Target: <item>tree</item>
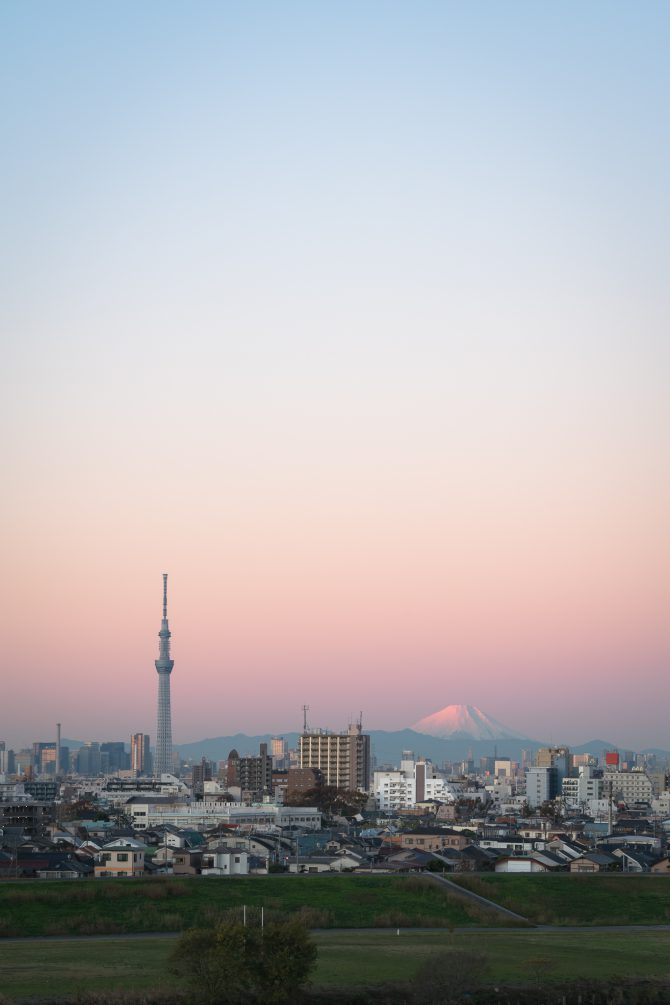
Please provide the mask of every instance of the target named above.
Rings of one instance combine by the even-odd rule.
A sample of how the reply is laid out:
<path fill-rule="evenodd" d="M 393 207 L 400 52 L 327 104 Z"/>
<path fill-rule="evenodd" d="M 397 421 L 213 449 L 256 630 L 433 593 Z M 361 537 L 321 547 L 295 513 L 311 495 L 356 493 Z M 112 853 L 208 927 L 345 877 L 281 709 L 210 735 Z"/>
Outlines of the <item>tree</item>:
<path fill-rule="evenodd" d="M 63 820 L 70 821 L 84 819 L 99 821 L 108 821 L 110 818 L 108 813 L 102 810 L 96 799 L 92 799 L 83 798 L 71 803 L 67 804 L 62 807 L 61 814 Z"/>
<path fill-rule="evenodd" d="M 293 796 L 286 801 L 286 805 L 301 806 L 316 806 L 323 814 L 332 815 L 353 816 L 360 812 L 366 805 L 368 798 L 367 794 L 357 791 L 349 790 L 327 785 L 320 785 Z"/>
<path fill-rule="evenodd" d="M 181 936 L 170 956 L 170 968 L 172 972 L 189 980 L 201 1002 L 235 1005 L 257 1002 L 272 1005 L 295 1001 L 297 993 L 306 982 L 316 960 L 317 950 L 306 928 L 297 921 L 281 924 L 271 923 L 262 928 L 255 926 L 246 927 L 238 923 L 227 923 L 213 929 L 190 931 Z"/>

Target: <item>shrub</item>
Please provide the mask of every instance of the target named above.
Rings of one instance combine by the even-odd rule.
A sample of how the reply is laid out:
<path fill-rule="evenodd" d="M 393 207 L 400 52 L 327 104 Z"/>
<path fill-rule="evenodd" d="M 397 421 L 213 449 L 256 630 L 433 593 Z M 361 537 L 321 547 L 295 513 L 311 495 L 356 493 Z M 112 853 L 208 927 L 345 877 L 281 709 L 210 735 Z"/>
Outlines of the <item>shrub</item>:
<path fill-rule="evenodd" d="M 317 951 L 305 927 L 296 922 L 285 924 L 268 924 L 263 928 L 235 923 L 222 925 L 215 929 L 197 929 L 187 932 L 179 939 L 170 956 L 170 968 L 172 972 L 189 980 L 195 997 L 203 1002 L 231 1005 L 249 1005 L 255 1001 L 267 1005 L 294 1002 L 316 961 Z"/>

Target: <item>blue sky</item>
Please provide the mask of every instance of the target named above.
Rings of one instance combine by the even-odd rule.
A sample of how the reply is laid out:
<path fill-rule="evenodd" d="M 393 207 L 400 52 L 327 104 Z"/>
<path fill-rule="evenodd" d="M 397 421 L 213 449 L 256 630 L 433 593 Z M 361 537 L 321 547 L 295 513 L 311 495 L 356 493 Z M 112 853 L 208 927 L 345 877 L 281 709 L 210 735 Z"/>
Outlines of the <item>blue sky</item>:
<path fill-rule="evenodd" d="M 0 12 L 0 91 L 5 155 L 0 162 L 2 192 L 3 464 L 8 486 L 2 505 L 8 578 L 3 601 L 10 708 L 19 709 L 26 673 L 41 684 L 48 719 L 60 670 L 73 683 L 87 679 L 92 660 L 141 685 L 142 722 L 119 705 L 94 711 L 84 703 L 67 733 L 152 730 L 155 583 L 167 568 L 182 612 L 181 645 L 192 673 L 216 697 L 223 681 L 291 679 L 280 700 L 262 704 L 232 683 L 236 721 L 220 721 L 185 685 L 174 733 L 180 741 L 205 733 L 290 727 L 316 676 L 338 672 L 345 686 L 332 714 L 346 719 L 353 687 L 372 726 L 402 726 L 450 702 L 471 702 L 526 734 L 596 731 L 627 743 L 663 739 L 665 716 L 649 711 L 646 697 L 667 665 L 668 441 L 668 5 L 664 3 L 192 3 L 5 3 Z M 378 696 L 377 677 L 399 682 L 418 672 L 426 684 L 410 709 Z M 602 677 L 625 682 L 633 673 L 640 686 L 636 705 L 620 689 L 606 713 L 599 702 Z M 559 674 L 565 696 L 543 711 L 526 685 Z M 30 631 L 36 596 L 51 597 L 40 637 Z M 575 723 L 571 689 L 587 679 L 589 700 Z M 117 649 L 99 652 L 111 611 Z"/>

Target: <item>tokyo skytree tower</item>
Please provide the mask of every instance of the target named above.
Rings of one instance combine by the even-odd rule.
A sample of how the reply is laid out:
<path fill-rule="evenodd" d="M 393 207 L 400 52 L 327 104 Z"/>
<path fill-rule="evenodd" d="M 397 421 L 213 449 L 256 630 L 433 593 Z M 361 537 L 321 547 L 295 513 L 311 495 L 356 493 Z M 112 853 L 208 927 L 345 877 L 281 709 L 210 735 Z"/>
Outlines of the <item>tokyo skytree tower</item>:
<path fill-rule="evenodd" d="M 164 773 L 173 773 L 170 688 L 170 676 L 175 662 L 170 657 L 170 640 L 171 634 L 168 627 L 167 610 L 167 574 L 163 574 L 163 614 L 159 636 L 159 658 L 154 662 L 159 677 L 157 717 L 157 737 L 154 762 L 154 774 L 158 777 Z"/>

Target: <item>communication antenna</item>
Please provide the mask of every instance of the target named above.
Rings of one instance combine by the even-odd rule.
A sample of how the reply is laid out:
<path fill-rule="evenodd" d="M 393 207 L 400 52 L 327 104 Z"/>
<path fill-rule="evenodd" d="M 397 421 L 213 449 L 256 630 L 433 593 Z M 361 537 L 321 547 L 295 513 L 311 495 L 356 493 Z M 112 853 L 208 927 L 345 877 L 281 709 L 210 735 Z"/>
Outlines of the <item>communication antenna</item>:
<path fill-rule="evenodd" d="M 306 733 L 308 729 L 308 725 L 307 714 L 310 708 L 306 703 L 303 707 L 303 732 Z"/>

